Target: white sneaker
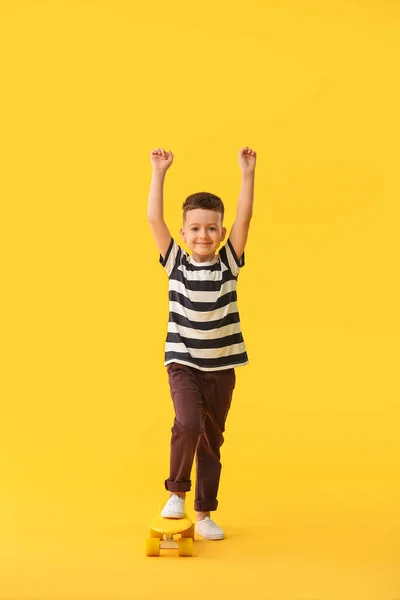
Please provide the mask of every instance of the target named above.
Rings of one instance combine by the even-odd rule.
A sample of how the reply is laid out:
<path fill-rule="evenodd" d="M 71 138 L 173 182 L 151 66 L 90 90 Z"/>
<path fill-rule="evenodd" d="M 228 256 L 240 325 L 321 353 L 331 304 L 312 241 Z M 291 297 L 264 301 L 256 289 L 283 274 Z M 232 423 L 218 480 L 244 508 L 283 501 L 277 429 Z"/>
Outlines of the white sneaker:
<path fill-rule="evenodd" d="M 224 539 L 224 533 L 211 518 L 207 516 L 202 520 L 197 522 L 195 526 L 195 533 L 199 534 L 202 537 L 209 540 L 217 540 Z"/>
<path fill-rule="evenodd" d="M 174 493 L 169 499 L 165 505 L 161 512 L 161 516 L 165 518 L 184 518 L 184 508 L 185 500 Z"/>

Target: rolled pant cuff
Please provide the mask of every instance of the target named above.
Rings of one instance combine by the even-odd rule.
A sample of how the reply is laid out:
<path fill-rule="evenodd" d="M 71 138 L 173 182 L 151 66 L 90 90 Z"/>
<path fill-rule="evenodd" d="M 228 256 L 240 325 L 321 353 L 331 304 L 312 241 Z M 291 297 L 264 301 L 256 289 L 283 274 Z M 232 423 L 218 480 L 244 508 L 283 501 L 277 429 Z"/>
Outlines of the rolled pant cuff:
<path fill-rule="evenodd" d="M 191 487 L 191 481 L 183 482 L 175 482 L 169 481 L 169 479 L 165 480 L 165 489 L 172 492 L 185 492 L 190 491 Z"/>
<path fill-rule="evenodd" d="M 194 504 L 194 510 L 197 512 L 204 512 L 213 511 L 217 510 L 218 504 L 218 500 L 210 502 L 204 501 L 195 501 Z"/>

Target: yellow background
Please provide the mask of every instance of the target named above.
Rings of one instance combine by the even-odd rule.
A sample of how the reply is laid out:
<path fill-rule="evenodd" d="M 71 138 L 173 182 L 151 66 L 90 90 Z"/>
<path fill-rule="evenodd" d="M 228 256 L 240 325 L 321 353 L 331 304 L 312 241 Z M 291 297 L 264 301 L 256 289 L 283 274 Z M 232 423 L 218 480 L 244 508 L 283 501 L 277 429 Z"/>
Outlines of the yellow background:
<path fill-rule="evenodd" d="M 392 600 L 400 597 L 399 274 L 399 115 L 400 3 L 368 0 L 201 2 L 56 1 L 26 2 L 9 0 L 0 2 L 1 258 L 1 372 L 0 599 L 143 599 L 170 596 L 282 600 Z M 218 511 L 212 514 L 227 536 L 223 542 L 196 541 L 196 556 L 187 560 L 168 555 L 156 560 L 143 555 L 149 520 L 167 496 L 162 482 L 168 476 L 170 428 L 174 417 L 163 357 L 168 315 L 168 281 L 145 217 L 151 174 L 149 152 L 155 146 L 174 151 L 175 159 L 165 182 L 165 217 L 173 235 L 179 237 L 182 203 L 188 194 L 206 189 L 224 198 L 228 231 L 233 222 L 240 185 L 237 153 L 246 144 L 257 151 L 254 214 L 238 287 L 238 303 L 250 364 L 237 370 L 237 385 L 226 429 Z M 193 515 L 193 490 L 186 505 Z"/>

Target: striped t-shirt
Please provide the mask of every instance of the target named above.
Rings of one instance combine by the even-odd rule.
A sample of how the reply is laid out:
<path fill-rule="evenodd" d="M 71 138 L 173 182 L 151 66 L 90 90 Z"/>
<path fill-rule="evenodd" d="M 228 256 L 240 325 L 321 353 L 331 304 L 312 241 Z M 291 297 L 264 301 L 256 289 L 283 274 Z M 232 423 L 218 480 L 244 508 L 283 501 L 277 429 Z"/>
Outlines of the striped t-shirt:
<path fill-rule="evenodd" d="M 184 364 L 205 371 L 213 371 L 243 366 L 249 362 L 241 331 L 236 292 L 237 280 L 240 269 L 245 264 L 244 253 L 239 260 L 229 239 L 210 262 L 198 263 L 172 238 L 164 259 L 160 253 L 159 263 L 166 269 L 169 279 L 169 314 L 168 331 L 165 344 L 165 355 L 164 366 L 173 362 Z"/>

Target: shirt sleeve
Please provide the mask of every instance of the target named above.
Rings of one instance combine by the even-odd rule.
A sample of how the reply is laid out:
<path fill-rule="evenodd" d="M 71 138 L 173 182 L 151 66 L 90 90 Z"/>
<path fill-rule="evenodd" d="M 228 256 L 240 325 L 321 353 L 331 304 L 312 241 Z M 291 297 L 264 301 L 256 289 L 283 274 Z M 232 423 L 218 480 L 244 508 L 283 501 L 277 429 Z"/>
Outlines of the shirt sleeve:
<path fill-rule="evenodd" d="M 182 251 L 180 247 L 172 237 L 164 259 L 160 253 L 159 258 L 159 262 L 165 269 L 167 272 L 169 278 L 176 264 L 180 259 L 181 253 Z"/>
<path fill-rule="evenodd" d="M 239 260 L 229 238 L 228 237 L 227 243 L 220 249 L 219 253 L 224 262 L 229 268 L 233 275 L 236 276 L 239 274 L 240 270 L 245 264 L 245 254 L 244 252 Z"/>

